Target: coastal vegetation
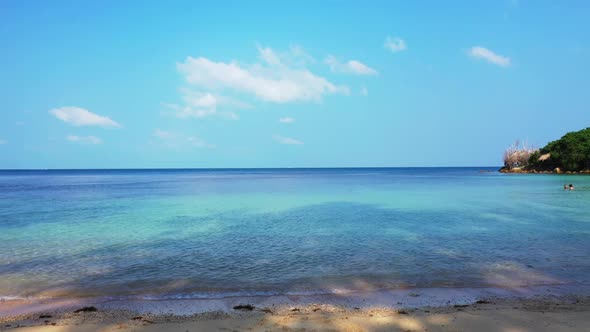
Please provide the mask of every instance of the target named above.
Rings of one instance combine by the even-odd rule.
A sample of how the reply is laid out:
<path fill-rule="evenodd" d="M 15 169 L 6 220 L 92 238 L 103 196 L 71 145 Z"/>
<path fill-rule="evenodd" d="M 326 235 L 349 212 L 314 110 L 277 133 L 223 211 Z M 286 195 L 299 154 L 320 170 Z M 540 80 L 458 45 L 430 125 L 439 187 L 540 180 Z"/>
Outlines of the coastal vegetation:
<path fill-rule="evenodd" d="M 522 143 L 518 140 L 505 150 L 503 159 L 505 168 L 512 169 L 528 166 L 532 156 L 537 155 L 539 150 L 532 146 L 528 146 L 526 143 Z"/>
<path fill-rule="evenodd" d="M 536 149 L 525 144 L 521 144 L 517 141 L 504 152 L 504 167 L 499 171 L 506 172 L 517 172 L 535 173 L 539 172 L 570 173 L 590 173 L 590 127 L 576 132 L 569 132 L 559 139 L 551 142 L 541 149 Z"/>

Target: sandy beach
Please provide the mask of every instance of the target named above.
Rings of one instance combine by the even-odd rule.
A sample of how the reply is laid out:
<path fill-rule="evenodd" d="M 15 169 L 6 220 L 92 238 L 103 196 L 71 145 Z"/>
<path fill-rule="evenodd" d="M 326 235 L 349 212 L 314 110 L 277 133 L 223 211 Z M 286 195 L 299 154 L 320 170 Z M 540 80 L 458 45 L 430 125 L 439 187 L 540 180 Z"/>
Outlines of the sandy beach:
<path fill-rule="evenodd" d="M 255 309 L 251 312 L 238 312 L 234 313 L 214 312 L 187 316 L 139 314 L 130 311 L 118 310 L 78 313 L 54 313 L 7 319 L 2 319 L 2 331 L 14 330 L 21 331 L 70 331 L 74 332 L 97 331 L 302 331 L 504 331 L 508 332 L 525 331 L 590 331 L 590 303 L 587 298 L 583 300 L 548 299 L 538 300 L 501 301 L 490 303 L 478 303 L 466 306 L 449 306 L 433 308 L 428 307 L 417 309 L 356 309 L 321 305 L 287 308 L 269 308 Z"/>
<path fill-rule="evenodd" d="M 547 289 L 547 295 L 540 295 L 538 287 L 527 294 L 520 290 L 510 290 L 512 296 L 496 291 L 496 295 L 490 290 L 476 293 L 465 290 L 457 290 L 454 298 L 450 298 L 442 305 L 443 295 L 448 296 L 450 292 L 405 290 L 386 294 L 353 294 L 339 298 L 297 297 L 239 298 L 210 300 L 131 301 L 56 300 L 36 302 L 23 300 L 0 302 L 1 331 L 124 331 L 392 331 L 590 331 L 590 296 L 564 292 Z"/>

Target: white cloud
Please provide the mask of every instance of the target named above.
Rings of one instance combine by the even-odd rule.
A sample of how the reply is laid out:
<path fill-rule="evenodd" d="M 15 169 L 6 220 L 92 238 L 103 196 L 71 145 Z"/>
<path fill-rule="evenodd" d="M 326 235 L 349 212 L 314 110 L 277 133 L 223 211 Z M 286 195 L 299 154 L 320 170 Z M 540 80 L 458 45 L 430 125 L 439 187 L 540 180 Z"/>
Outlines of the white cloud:
<path fill-rule="evenodd" d="M 281 65 L 281 61 L 278 55 L 270 48 L 265 48 L 258 46 L 259 55 L 263 61 L 272 66 L 276 66 Z"/>
<path fill-rule="evenodd" d="M 4 139 L 0 139 L 0 145 L 5 144 L 9 143 L 8 142 L 8 141 Z"/>
<path fill-rule="evenodd" d="M 84 143 L 89 144 L 98 144 L 103 143 L 101 139 L 95 136 L 83 136 L 69 135 L 68 137 L 67 135 L 67 140 L 74 142 Z"/>
<path fill-rule="evenodd" d="M 301 145 L 305 144 L 303 142 L 296 139 L 282 136 L 276 135 L 274 135 L 273 138 L 276 141 L 282 144 L 295 145 Z"/>
<path fill-rule="evenodd" d="M 271 48 L 258 48 L 259 55 L 263 62 L 249 66 L 244 66 L 235 61 L 227 63 L 214 61 L 203 57 L 195 58 L 188 56 L 184 62 L 176 64 L 178 69 L 185 77 L 187 83 L 201 89 L 236 92 L 253 96 L 258 99 L 266 102 L 283 103 L 302 101 L 320 101 L 323 95 L 336 93 L 349 94 L 349 89 L 344 86 L 338 86 L 304 68 L 292 68 L 281 60 L 280 56 L 275 53 Z"/>
<path fill-rule="evenodd" d="M 259 54 L 258 58 L 270 66 L 282 66 L 300 68 L 304 69 L 306 65 L 316 63 L 316 60 L 310 55 L 299 45 L 293 45 L 286 51 L 278 52 L 268 47 L 263 47 L 257 44 L 257 49 Z"/>
<path fill-rule="evenodd" d="M 263 47 L 258 44 L 257 49 L 259 53 L 259 58 L 265 63 L 272 66 L 285 66 L 303 68 L 309 64 L 315 63 L 316 61 L 313 57 L 306 53 L 302 47 L 298 45 L 294 45 L 290 47 L 288 51 L 282 52 L 277 52 L 268 47 Z"/>
<path fill-rule="evenodd" d="M 294 123 L 295 121 L 295 119 L 291 117 L 283 117 L 279 119 L 279 122 L 282 123 Z"/>
<path fill-rule="evenodd" d="M 153 136 L 165 142 L 168 147 L 178 147 L 184 145 L 202 148 L 215 148 L 216 146 L 207 142 L 200 138 L 195 136 L 188 136 L 182 133 L 169 131 L 165 131 L 160 129 L 155 129 Z"/>
<path fill-rule="evenodd" d="M 393 53 L 400 52 L 406 50 L 407 48 L 406 44 L 404 40 L 398 37 L 393 37 L 393 38 L 388 36 L 385 41 L 384 46 L 385 48 L 389 50 Z"/>
<path fill-rule="evenodd" d="M 280 57 L 283 63 L 296 66 L 304 66 L 308 64 L 316 63 L 316 60 L 304 50 L 300 45 L 294 45 L 290 47 L 288 52 L 282 53 Z"/>
<path fill-rule="evenodd" d="M 217 107 L 218 101 L 212 94 L 208 93 L 193 92 L 189 90 L 185 89 L 183 96 L 184 106 L 174 105 L 170 107 L 176 111 L 176 116 L 180 118 L 194 117 L 199 118 L 205 117 L 217 113 Z"/>
<path fill-rule="evenodd" d="M 184 103 L 183 105 L 173 104 L 163 104 L 167 107 L 174 110 L 175 116 L 179 118 L 201 118 L 209 116 L 216 115 L 232 119 L 239 119 L 238 115 L 233 112 L 222 111 L 218 111 L 219 106 L 225 106 L 243 109 L 252 107 L 248 104 L 228 97 L 195 91 L 185 88 L 180 89 Z"/>
<path fill-rule="evenodd" d="M 78 107 L 62 107 L 48 111 L 52 114 L 57 118 L 67 123 L 71 124 L 75 126 L 91 126 L 114 127 L 121 127 L 120 124 L 114 121 L 108 117 L 102 116 L 91 112 L 85 109 Z"/>
<path fill-rule="evenodd" d="M 368 96 L 368 89 L 366 87 L 362 87 L 360 91 L 360 94 L 363 96 Z"/>
<path fill-rule="evenodd" d="M 469 55 L 473 57 L 483 59 L 489 62 L 502 67 L 507 67 L 511 65 L 511 60 L 507 57 L 499 55 L 488 49 L 483 47 L 476 46 L 469 49 Z"/>
<path fill-rule="evenodd" d="M 364 75 L 376 75 L 377 71 L 375 69 L 371 68 L 360 62 L 355 60 L 351 60 L 349 61 L 348 61 L 347 65 L 353 72 Z"/>
<path fill-rule="evenodd" d="M 329 55 L 325 60 L 325 62 L 330 68 L 332 72 L 349 73 L 363 75 L 377 75 L 378 73 L 376 70 L 356 60 L 350 60 L 345 63 L 341 63 L 335 56 Z"/>

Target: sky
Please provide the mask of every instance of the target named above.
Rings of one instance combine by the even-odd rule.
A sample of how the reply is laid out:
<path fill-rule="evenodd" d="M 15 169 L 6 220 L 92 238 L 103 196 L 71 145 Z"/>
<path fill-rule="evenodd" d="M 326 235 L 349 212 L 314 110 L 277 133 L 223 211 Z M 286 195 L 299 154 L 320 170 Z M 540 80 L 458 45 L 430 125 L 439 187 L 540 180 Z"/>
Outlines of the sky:
<path fill-rule="evenodd" d="M 569 132 L 590 127 L 590 2 L 586 1 L 241 1 L 57 1 L 0 0 L 0 169 L 67 168 L 186 168 L 487 166 L 502 165 L 502 152 L 517 139 L 539 147 Z"/>

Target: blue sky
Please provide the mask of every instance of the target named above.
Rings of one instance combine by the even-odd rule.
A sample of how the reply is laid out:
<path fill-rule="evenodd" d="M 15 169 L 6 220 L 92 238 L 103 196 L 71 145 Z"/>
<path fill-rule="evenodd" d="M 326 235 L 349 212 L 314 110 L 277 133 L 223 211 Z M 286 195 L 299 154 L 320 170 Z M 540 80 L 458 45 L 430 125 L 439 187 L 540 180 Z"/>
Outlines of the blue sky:
<path fill-rule="evenodd" d="M 567 132 L 590 126 L 590 62 L 590 3 L 586 1 L 247 1 L 2 1 L 0 10 L 0 168 L 257 167 L 438 166 L 469 166 L 500 165 L 503 149 L 517 139 L 541 146 Z"/>

